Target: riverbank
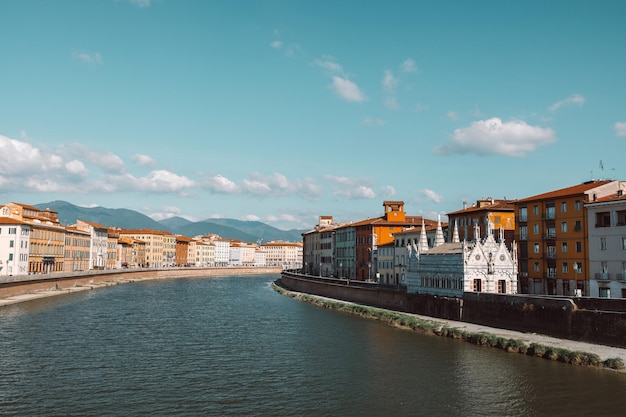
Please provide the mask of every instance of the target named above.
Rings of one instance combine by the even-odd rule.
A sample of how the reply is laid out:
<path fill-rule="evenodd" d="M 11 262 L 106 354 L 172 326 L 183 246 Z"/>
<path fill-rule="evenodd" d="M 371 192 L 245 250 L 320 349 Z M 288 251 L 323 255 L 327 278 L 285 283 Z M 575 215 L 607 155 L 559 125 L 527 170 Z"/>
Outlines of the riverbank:
<path fill-rule="evenodd" d="M 496 328 L 464 322 L 436 318 L 409 313 L 405 313 L 314 295 L 292 291 L 282 287 L 275 281 L 272 286 L 279 293 L 286 296 L 322 307 L 344 312 L 382 321 L 399 328 L 415 331 L 424 334 L 430 334 L 458 339 L 481 346 L 496 348 L 512 353 L 523 354 L 551 360 L 555 360 L 575 365 L 587 366 L 617 371 L 626 374 L 626 349 L 571 340 L 556 338 L 534 333 L 526 333 Z"/>
<path fill-rule="evenodd" d="M 229 267 L 227 268 L 184 268 L 121 270 L 117 270 L 72 274 L 53 274 L 42 276 L 28 276 L 23 280 L 19 280 L 19 277 L 12 277 L 12 281 L 0 282 L 0 307 L 4 306 L 43 298 L 59 296 L 83 291 L 136 282 L 156 280 L 184 278 L 210 278 L 222 276 L 245 275 L 277 274 L 281 272 L 282 268 L 252 268 Z"/>

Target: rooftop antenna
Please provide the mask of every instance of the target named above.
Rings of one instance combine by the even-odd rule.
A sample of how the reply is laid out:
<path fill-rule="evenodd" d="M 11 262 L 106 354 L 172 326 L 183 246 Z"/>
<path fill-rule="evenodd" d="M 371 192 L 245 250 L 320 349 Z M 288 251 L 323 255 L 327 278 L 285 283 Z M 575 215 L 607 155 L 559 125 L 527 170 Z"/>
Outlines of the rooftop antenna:
<path fill-rule="evenodd" d="M 605 179 L 604 174 L 604 167 L 603 162 L 604 161 L 600 160 L 599 166 L 602 172 L 601 179 Z"/>

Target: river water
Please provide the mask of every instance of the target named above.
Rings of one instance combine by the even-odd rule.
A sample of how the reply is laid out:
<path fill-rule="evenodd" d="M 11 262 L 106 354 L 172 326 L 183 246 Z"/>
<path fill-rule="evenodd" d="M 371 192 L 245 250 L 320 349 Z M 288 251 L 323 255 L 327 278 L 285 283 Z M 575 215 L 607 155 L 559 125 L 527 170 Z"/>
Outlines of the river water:
<path fill-rule="evenodd" d="M 312 306 L 275 293 L 270 285 L 277 275 L 140 282 L 56 297 L 0 308 L 0 415 L 5 416 L 452 416 L 626 416 L 620 396 L 626 388 L 626 374 L 580 367 L 474 346 L 465 342 L 396 329 L 374 321 Z"/>

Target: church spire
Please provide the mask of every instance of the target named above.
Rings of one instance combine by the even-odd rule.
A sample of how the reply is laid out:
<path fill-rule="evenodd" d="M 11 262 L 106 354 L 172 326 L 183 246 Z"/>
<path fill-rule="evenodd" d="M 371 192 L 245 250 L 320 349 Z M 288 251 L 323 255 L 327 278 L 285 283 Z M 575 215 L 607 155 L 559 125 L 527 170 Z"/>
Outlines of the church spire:
<path fill-rule="evenodd" d="M 436 247 L 441 245 L 445 243 L 445 239 L 444 238 L 441 224 L 440 215 L 438 215 L 438 220 L 436 234 L 434 246 Z"/>
<path fill-rule="evenodd" d="M 420 239 L 418 247 L 418 253 L 423 253 L 427 251 L 428 249 L 428 242 L 425 227 L 424 219 L 422 217 L 422 224 L 420 236 Z"/>
<path fill-rule="evenodd" d="M 455 219 L 454 226 L 454 228 L 452 240 L 453 243 L 459 243 L 460 241 L 458 230 L 458 226 L 457 219 Z"/>

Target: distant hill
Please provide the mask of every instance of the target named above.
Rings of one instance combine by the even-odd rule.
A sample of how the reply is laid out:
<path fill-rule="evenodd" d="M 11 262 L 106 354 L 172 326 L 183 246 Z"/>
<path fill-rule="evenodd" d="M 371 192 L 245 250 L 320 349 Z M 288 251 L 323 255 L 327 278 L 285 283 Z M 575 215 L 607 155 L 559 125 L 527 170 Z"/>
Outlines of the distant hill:
<path fill-rule="evenodd" d="M 301 234 L 306 230 L 291 229 L 287 231 L 281 230 L 258 221 L 243 221 L 232 219 L 209 219 L 198 222 L 192 222 L 186 219 L 179 217 L 168 218 L 158 222 L 143 214 L 132 210 L 124 209 L 113 209 L 101 207 L 86 208 L 77 206 L 65 201 L 54 201 L 35 205 L 39 210 L 48 208 L 57 212 L 60 222 L 65 225 L 75 224 L 78 219 L 97 223 L 106 226 L 128 229 L 142 229 L 161 230 L 190 237 L 201 235 L 216 234 L 224 238 L 236 239 L 248 242 L 280 240 L 291 242 L 298 242 L 302 240 Z"/>
<path fill-rule="evenodd" d="M 124 209 L 113 209 L 101 207 L 86 208 L 77 206 L 65 201 L 54 201 L 35 205 L 39 209 L 44 209 L 48 208 L 57 212 L 59 220 L 62 224 L 67 225 L 75 224 L 78 219 L 97 223 L 104 226 L 128 229 L 140 229 L 165 230 L 162 224 L 143 214 L 132 210 Z"/>

